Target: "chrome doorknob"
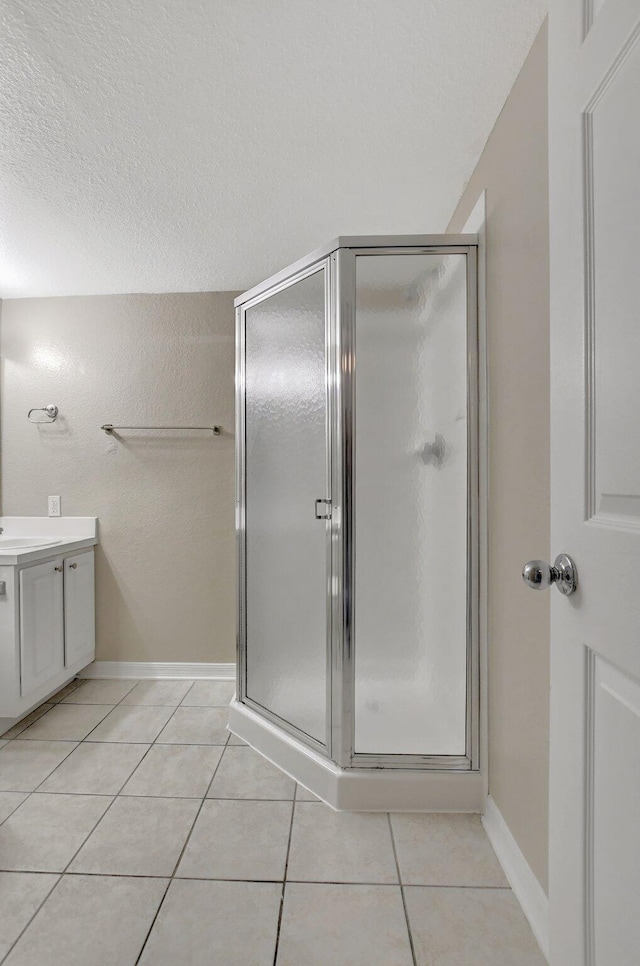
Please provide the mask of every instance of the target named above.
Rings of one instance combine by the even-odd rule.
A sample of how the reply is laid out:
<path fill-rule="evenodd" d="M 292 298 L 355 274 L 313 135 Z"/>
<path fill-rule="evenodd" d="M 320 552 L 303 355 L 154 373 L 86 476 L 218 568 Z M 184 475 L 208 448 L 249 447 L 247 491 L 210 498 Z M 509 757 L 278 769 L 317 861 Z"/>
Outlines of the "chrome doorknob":
<path fill-rule="evenodd" d="M 565 554 L 559 554 L 555 560 L 553 566 L 542 560 L 533 560 L 526 563 L 523 568 L 522 575 L 525 584 L 533 590 L 543 590 L 554 584 L 563 595 L 570 595 L 576 590 L 577 582 L 577 572 L 572 558 Z"/>

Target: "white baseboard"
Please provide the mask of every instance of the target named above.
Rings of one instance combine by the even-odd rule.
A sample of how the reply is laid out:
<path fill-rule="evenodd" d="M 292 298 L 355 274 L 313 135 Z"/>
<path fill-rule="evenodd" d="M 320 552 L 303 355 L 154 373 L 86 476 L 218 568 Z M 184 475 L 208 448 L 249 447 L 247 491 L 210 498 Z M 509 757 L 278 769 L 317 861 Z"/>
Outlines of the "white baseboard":
<path fill-rule="evenodd" d="M 236 680 L 236 663 L 157 662 L 99 661 L 95 661 L 78 673 L 78 677 L 96 679 L 179 679 L 183 678 Z"/>
<path fill-rule="evenodd" d="M 549 962 L 549 916 L 548 899 L 543 889 L 531 869 L 493 799 L 488 796 L 482 822 L 486 832 L 512 889 L 522 908 L 545 959 Z"/>

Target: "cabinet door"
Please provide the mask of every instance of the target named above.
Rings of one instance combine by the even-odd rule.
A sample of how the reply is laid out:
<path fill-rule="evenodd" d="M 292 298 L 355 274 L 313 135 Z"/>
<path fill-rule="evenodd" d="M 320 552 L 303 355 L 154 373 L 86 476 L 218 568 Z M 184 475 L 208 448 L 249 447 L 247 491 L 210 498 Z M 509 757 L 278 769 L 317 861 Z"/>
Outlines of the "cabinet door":
<path fill-rule="evenodd" d="M 61 671 L 64 666 L 63 570 L 63 558 L 58 558 L 20 571 L 20 644 L 21 666 L 21 694 L 25 696 L 38 688 Z"/>
<path fill-rule="evenodd" d="M 88 664 L 95 659 L 95 602 L 94 579 L 94 552 L 84 552 L 65 558 L 64 565 L 64 612 L 65 634 L 65 666 L 69 667 L 81 663 Z"/>

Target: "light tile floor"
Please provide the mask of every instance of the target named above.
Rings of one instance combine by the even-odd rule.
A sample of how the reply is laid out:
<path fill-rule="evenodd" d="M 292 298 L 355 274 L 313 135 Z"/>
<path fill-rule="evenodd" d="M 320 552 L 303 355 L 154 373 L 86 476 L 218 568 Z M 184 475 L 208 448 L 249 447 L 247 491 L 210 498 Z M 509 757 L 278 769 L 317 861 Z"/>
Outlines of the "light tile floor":
<path fill-rule="evenodd" d="M 0 961 L 7 966 L 366 966 L 544 966 L 544 960 L 476 816 L 334 812 L 226 731 L 226 708 L 234 688 L 229 681 L 90 681 L 74 682 L 0 739 Z"/>

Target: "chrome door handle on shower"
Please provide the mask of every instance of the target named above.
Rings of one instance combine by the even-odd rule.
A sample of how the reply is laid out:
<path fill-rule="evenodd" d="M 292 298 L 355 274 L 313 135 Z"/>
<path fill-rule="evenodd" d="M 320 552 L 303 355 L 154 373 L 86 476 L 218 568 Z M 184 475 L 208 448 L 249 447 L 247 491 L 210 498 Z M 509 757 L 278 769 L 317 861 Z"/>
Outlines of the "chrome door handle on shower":
<path fill-rule="evenodd" d="M 324 498 L 319 498 L 315 500 L 315 520 L 326 520 L 331 519 L 331 509 L 332 501 L 328 499 Z M 324 504 L 329 508 L 327 514 L 320 514 L 318 511 L 320 504 Z"/>

